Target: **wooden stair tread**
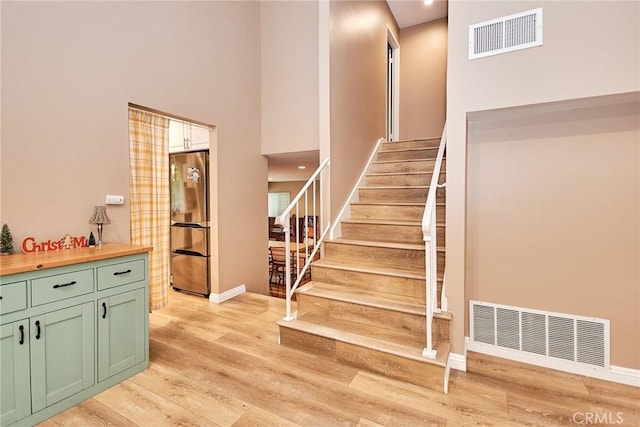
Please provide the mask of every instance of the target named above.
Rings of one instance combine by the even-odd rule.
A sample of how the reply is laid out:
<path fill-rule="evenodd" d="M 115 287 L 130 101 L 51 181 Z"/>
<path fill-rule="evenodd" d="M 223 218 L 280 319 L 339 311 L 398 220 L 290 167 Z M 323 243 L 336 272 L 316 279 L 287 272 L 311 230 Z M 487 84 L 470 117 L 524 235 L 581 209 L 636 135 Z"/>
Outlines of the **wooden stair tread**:
<path fill-rule="evenodd" d="M 370 241 L 350 239 L 339 238 L 331 240 L 327 240 L 324 242 L 349 245 L 366 246 L 384 248 L 402 249 L 413 250 L 420 250 L 424 251 L 424 245 L 422 244 L 396 243 L 398 242 L 384 242 Z"/>
<path fill-rule="evenodd" d="M 408 152 L 422 151 L 429 150 L 438 150 L 439 148 L 438 146 L 430 147 L 424 147 L 402 148 L 393 148 L 393 146 L 389 147 L 390 146 L 385 146 L 385 148 L 382 152 L 387 153 Z"/>
<path fill-rule="evenodd" d="M 397 163 L 406 163 L 423 162 L 426 160 L 434 160 L 437 158 L 435 157 L 430 157 L 426 158 L 417 159 L 397 160 L 380 160 L 372 161 L 371 164 L 378 164 Z"/>
<path fill-rule="evenodd" d="M 350 205 L 361 205 L 384 206 L 407 206 L 411 207 L 413 206 L 418 207 L 422 206 L 423 208 L 426 204 L 426 200 L 423 204 L 423 202 L 362 202 L 354 202 Z M 437 205 L 443 205 L 446 203 L 442 202 L 442 203 L 438 202 Z"/>
<path fill-rule="evenodd" d="M 406 249 L 413 250 L 424 250 L 425 248 L 423 244 L 398 243 L 399 242 L 386 242 L 370 241 L 349 239 L 345 239 L 340 237 L 340 238 L 330 240 L 326 240 L 325 243 L 333 243 L 351 245 L 366 246 L 382 248 Z M 445 252 L 445 247 L 438 246 L 437 251 L 441 252 Z"/>
<path fill-rule="evenodd" d="M 385 206 L 413 206 L 417 207 L 426 205 L 426 201 L 424 202 L 365 202 L 360 201 L 356 202 L 349 203 L 352 205 L 364 205 Z M 436 206 L 445 206 L 447 202 L 442 202 L 436 201 Z"/>
<path fill-rule="evenodd" d="M 345 286 L 312 281 L 299 288 L 296 293 L 334 300 L 366 306 L 380 308 L 386 310 L 401 312 L 421 316 L 426 316 L 425 300 L 419 301 L 413 297 L 397 294 L 388 294 Z"/>
<path fill-rule="evenodd" d="M 426 280 L 425 272 L 417 273 L 394 269 L 389 267 L 384 267 L 368 265 L 368 266 L 350 264 L 333 261 L 329 261 L 324 259 L 319 260 L 314 262 L 313 265 L 319 267 L 323 267 L 356 272 L 367 273 L 413 279 Z"/>
<path fill-rule="evenodd" d="M 422 220 L 393 220 L 389 219 L 353 218 L 348 218 L 343 220 L 340 222 L 353 224 L 357 223 L 360 224 L 383 225 L 393 225 L 416 226 L 422 226 Z M 441 221 L 436 222 L 436 226 L 441 227 L 445 226 L 447 224 Z"/>
<path fill-rule="evenodd" d="M 383 225 L 388 225 L 411 226 L 421 226 L 421 221 L 402 220 L 372 219 L 367 219 L 349 218 L 342 220 L 342 223 L 360 224 Z"/>
<path fill-rule="evenodd" d="M 308 322 L 301 319 L 297 319 L 292 321 L 281 320 L 277 322 L 279 326 L 296 330 L 310 334 L 316 335 L 359 346 L 413 360 L 445 368 L 447 363 L 450 348 L 449 342 L 441 342 L 436 348 L 437 352 L 436 359 L 429 359 L 422 357 L 422 348 L 395 343 L 341 330 L 331 327 Z"/>
<path fill-rule="evenodd" d="M 422 171 L 418 172 L 415 171 L 411 172 L 383 172 L 367 173 L 366 176 L 369 177 L 376 177 L 380 176 L 382 177 L 395 176 L 416 175 L 425 175 L 434 173 L 431 171 Z"/>
<path fill-rule="evenodd" d="M 389 189 L 387 190 L 402 189 L 427 189 L 430 187 L 428 186 L 414 186 L 407 185 L 403 186 L 372 186 L 362 187 L 357 190 L 377 190 L 375 191 Z"/>
<path fill-rule="evenodd" d="M 329 261 L 324 259 L 320 259 L 312 264 L 317 267 L 321 267 L 341 270 L 380 275 L 384 275 L 394 277 L 413 279 L 420 280 L 426 280 L 426 275 L 424 271 L 420 272 L 411 272 L 403 270 L 394 269 L 389 267 L 384 267 L 368 265 L 367 266 L 361 265 L 342 263 L 335 261 Z M 437 282 L 443 282 L 440 277 Z"/>
<path fill-rule="evenodd" d="M 391 141 L 387 141 L 383 143 L 385 144 L 390 144 L 406 142 L 410 142 L 427 141 L 441 140 L 441 137 L 436 136 L 434 137 L 420 138 L 406 139 Z"/>

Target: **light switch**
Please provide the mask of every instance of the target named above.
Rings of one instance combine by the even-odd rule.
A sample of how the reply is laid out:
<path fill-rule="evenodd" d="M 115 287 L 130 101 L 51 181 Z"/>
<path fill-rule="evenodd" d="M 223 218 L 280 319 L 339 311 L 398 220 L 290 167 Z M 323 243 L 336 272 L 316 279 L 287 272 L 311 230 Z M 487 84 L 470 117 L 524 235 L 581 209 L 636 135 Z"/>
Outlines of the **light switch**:
<path fill-rule="evenodd" d="M 108 205 L 120 205 L 124 204 L 124 196 L 122 195 L 108 195 L 107 194 L 105 203 Z"/>

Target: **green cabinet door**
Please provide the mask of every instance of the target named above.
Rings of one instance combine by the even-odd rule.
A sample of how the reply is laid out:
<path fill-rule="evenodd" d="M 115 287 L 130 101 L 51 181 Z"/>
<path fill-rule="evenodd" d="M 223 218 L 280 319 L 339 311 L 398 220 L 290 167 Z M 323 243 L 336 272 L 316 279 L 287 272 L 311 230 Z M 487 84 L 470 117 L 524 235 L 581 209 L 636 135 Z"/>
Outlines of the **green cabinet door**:
<path fill-rule="evenodd" d="M 98 300 L 98 381 L 102 381 L 145 360 L 145 289 L 139 289 Z"/>
<path fill-rule="evenodd" d="M 32 412 L 36 413 L 46 407 L 77 393 L 95 384 L 94 329 L 94 302 L 88 302 L 83 304 L 44 314 L 40 316 L 30 318 L 31 352 L 31 372 Z"/>
<path fill-rule="evenodd" d="M 27 319 L 0 326 L 0 426 L 5 426 L 13 423 L 31 414 L 30 381 L 29 354 L 29 321 Z"/>

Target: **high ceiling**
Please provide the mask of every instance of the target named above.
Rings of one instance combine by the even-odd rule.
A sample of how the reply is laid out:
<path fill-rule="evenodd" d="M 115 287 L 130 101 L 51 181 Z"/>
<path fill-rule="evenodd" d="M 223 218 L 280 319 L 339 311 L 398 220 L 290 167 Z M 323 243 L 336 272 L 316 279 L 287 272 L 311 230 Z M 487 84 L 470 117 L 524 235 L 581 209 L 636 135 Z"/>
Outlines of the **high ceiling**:
<path fill-rule="evenodd" d="M 313 173 L 319 165 L 319 155 L 318 151 L 308 151 L 304 152 L 290 153 L 272 155 L 268 155 L 269 161 L 268 172 L 269 180 L 274 182 L 283 181 L 306 181 Z M 432 5 L 426 6 L 422 0 L 386 0 L 400 28 L 404 28 L 439 19 L 448 16 L 448 4 L 447 0 L 435 0 Z M 298 166 L 306 166 L 306 169 L 298 169 Z"/>
<path fill-rule="evenodd" d="M 426 6 L 422 0 L 386 0 L 400 28 L 404 28 L 439 19 L 448 16 L 448 4 L 447 0 L 435 0 L 432 5 Z"/>

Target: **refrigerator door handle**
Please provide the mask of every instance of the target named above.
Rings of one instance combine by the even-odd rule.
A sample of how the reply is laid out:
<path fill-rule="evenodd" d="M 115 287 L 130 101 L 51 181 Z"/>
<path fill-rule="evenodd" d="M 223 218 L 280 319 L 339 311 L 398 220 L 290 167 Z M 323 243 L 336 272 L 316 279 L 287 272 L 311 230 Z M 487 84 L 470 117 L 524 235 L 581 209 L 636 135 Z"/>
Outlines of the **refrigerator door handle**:
<path fill-rule="evenodd" d="M 174 251 L 174 253 L 179 254 L 185 255 L 196 256 L 206 257 L 207 256 L 195 251 L 191 251 L 182 249 L 178 249 Z"/>
<path fill-rule="evenodd" d="M 171 221 L 171 226 L 177 227 L 194 228 L 209 228 L 209 223 L 207 222 L 197 223 L 193 222 L 189 222 L 187 223 L 183 222 Z"/>

